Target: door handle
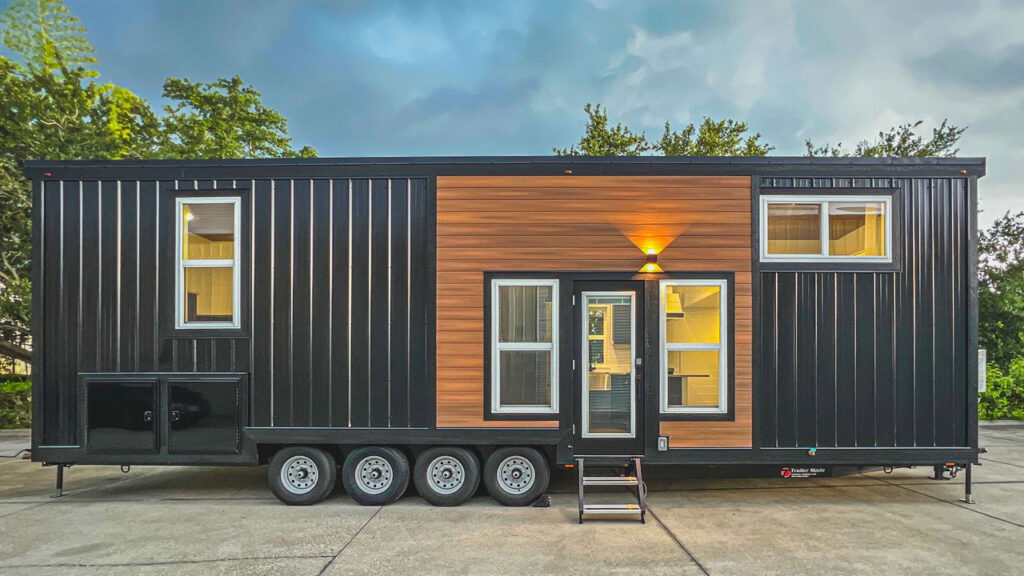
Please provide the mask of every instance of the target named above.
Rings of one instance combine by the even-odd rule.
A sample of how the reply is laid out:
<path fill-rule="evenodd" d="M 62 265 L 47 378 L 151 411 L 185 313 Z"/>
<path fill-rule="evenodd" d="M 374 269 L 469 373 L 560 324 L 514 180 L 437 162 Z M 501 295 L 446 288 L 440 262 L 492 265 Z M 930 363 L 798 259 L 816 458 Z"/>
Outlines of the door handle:
<path fill-rule="evenodd" d="M 148 410 L 144 412 L 143 416 L 144 422 L 149 423 L 153 421 L 153 412 Z"/>
<path fill-rule="evenodd" d="M 176 410 L 172 410 L 170 414 L 171 416 L 171 420 L 172 422 L 176 422 L 180 421 L 181 414 L 180 411 Z"/>
<path fill-rule="evenodd" d="M 640 367 L 642 367 L 642 359 L 641 357 L 637 357 L 635 360 L 635 366 Z"/>

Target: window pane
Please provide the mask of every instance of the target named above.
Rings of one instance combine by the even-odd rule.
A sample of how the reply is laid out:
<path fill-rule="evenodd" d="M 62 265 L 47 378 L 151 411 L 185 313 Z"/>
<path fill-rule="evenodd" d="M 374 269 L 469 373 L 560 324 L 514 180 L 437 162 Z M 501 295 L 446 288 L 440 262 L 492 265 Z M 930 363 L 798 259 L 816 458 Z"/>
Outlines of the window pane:
<path fill-rule="evenodd" d="M 885 256 L 885 202 L 830 202 L 828 206 L 829 224 L 829 251 L 830 255 L 849 256 Z"/>
<path fill-rule="evenodd" d="M 500 351 L 500 406 L 549 406 L 551 402 L 551 351 Z"/>
<path fill-rule="evenodd" d="M 769 203 L 767 208 L 768 216 L 767 230 L 768 244 L 768 254 L 821 254 L 821 204 L 777 203 Z"/>
<path fill-rule="evenodd" d="M 184 300 L 185 322 L 231 322 L 233 318 L 233 269 L 229 267 L 207 268 L 194 268 L 186 267 L 184 271 L 185 289 Z"/>
<path fill-rule="evenodd" d="M 524 342 L 529 343 L 552 342 L 551 330 L 553 290 L 551 286 L 499 286 L 499 342 Z"/>
<path fill-rule="evenodd" d="M 185 231 L 182 250 L 184 259 L 234 259 L 234 225 L 235 205 L 231 203 L 222 204 L 184 204 L 182 210 L 183 224 Z"/>
<path fill-rule="evenodd" d="M 669 351 L 667 361 L 668 407 L 714 407 L 719 405 L 719 351 L 702 351 Z"/>
<path fill-rule="evenodd" d="M 665 286 L 666 324 L 666 343 L 721 343 L 721 288 L 717 286 L 670 286 Z"/>

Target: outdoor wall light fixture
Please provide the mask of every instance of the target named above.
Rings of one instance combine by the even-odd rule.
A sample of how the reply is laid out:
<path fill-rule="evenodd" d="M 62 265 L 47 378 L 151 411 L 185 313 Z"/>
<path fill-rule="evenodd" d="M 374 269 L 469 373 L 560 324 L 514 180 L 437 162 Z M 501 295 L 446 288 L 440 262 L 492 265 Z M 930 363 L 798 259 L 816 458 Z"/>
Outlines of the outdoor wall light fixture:
<path fill-rule="evenodd" d="M 644 273 L 662 273 L 664 271 L 658 263 L 658 253 L 653 249 L 648 249 L 646 253 L 647 255 L 645 264 L 640 268 L 639 272 Z"/>

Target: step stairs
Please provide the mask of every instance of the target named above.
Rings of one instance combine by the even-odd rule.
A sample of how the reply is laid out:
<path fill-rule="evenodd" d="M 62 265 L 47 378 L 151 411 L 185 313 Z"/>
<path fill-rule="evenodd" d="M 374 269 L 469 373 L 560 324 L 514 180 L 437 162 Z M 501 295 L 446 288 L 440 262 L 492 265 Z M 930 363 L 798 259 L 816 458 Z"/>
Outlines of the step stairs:
<path fill-rule="evenodd" d="M 637 517 L 641 523 L 646 523 L 646 488 L 642 476 L 642 456 L 629 456 L 610 460 L 606 457 L 591 457 L 592 467 L 617 468 L 625 471 L 625 475 L 617 476 L 590 476 L 586 475 L 588 457 L 580 456 L 575 459 L 578 476 L 578 492 L 579 524 L 583 523 L 585 516 L 614 516 Z M 587 487 L 624 487 L 634 494 L 637 503 L 587 503 L 585 497 Z"/>

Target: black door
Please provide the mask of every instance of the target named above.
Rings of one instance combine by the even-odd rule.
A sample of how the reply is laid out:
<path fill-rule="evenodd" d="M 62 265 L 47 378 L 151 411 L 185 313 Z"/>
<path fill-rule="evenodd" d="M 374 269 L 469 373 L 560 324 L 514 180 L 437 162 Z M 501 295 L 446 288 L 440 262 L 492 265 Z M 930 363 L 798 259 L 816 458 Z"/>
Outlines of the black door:
<path fill-rule="evenodd" d="M 158 414 L 157 404 L 158 381 L 85 381 L 86 413 L 86 446 L 90 453 L 150 454 L 159 452 L 157 429 Z"/>
<path fill-rule="evenodd" d="M 168 415 L 170 426 L 168 437 L 168 451 L 172 454 L 238 454 L 241 449 L 241 433 L 243 425 L 244 391 L 244 379 L 232 377 L 205 377 L 199 378 L 173 377 L 168 379 L 170 405 Z"/>
<path fill-rule="evenodd" d="M 643 378 L 642 362 L 644 337 L 643 283 L 636 281 L 588 281 L 574 283 L 574 431 L 574 452 L 578 455 L 635 455 L 643 452 L 642 402 Z"/>

